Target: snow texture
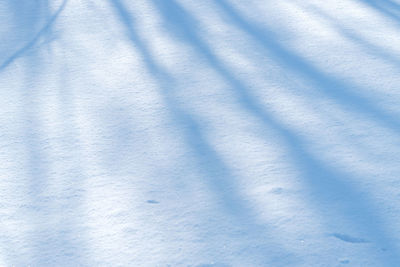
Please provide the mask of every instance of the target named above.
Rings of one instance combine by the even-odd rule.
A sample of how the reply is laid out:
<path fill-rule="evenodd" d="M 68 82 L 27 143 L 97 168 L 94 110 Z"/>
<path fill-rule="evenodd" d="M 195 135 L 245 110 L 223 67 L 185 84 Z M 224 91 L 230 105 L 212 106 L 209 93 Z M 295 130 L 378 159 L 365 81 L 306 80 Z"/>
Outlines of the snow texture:
<path fill-rule="evenodd" d="M 341 266 L 400 266 L 400 2 L 396 0 L 200 0 L 1 0 L 0 9 L 0 266 Z"/>

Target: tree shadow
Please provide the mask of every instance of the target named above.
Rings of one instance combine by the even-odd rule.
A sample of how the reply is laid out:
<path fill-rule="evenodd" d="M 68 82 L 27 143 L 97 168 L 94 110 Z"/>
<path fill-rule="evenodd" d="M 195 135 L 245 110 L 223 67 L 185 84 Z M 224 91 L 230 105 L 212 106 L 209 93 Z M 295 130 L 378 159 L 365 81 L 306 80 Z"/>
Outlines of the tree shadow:
<path fill-rule="evenodd" d="M 275 41 L 270 37 L 274 34 L 266 29 L 262 29 L 257 26 L 247 21 L 231 6 L 224 0 L 219 0 L 214 2 L 228 17 L 236 26 L 249 36 L 269 53 L 279 65 L 285 68 L 285 71 L 289 71 L 309 80 L 313 85 L 313 89 L 322 92 L 340 105 L 345 109 L 353 110 L 366 117 L 374 120 L 379 124 L 388 128 L 399 134 L 400 130 L 400 123 L 398 118 L 377 106 L 372 99 L 369 99 L 359 94 L 354 91 L 361 92 L 361 87 L 347 82 L 345 83 L 336 78 L 329 76 L 315 67 L 304 58 L 288 50 Z"/>
<path fill-rule="evenodd" d="M 10 1 L 9 3 L 16 19 L 12 22 L 22 36 L 21 41 L 27 43 L 10 56 L 1 65 L 0 70 L 4 70 L 7 66 L 12 71 L 19 67 L 11 66 L 16 59 L 23 57 L 20 77 L 21 81 L 19 104 L 20 108 L 15 121 L 10 123 L 21 123 L 18 137 L 24 148 L 24 155 L 21 155 L 22 175 L 18 179 L 17 183 L 21 183 L 26 191 L 26 195 L 22 196 L 14 196 L 23 203 L 16 215 L 24 233 L 23 244 L 11 245 L 7 248 L 9 255 L 15 255 L 9 259 L 10 266 L 18 265 L 51 266 L 80 265 L 84 264 L 82 252 L 86 250 L 81 234 L 82 226 L 77 224 L 76 217 L 79 213 L 79 202 L 77 196 L 79 189 L 79 169 L 74 173 L 63 172 L 53 167 L 66 159 L 61 156 L 53 154 L 55 147 L 59 145 L 59 140 L 52 139 L 46 131 L 48 124 L 48 114 L 43 114 L 44 108 L 51 104 L 51 96 L 54 92 L 50 84 L 43 85 L 42 81 L 50 82 L 46 78 L 46 66 L 43 62 L 45 56 L 41 53 L 39 46 L 47 42 L 53 34 L 51 29 L 56 19 L 64 9 L 68 0 L 64 0 L 54 12 L 51 4 L 46 0 L 40 1 Z M 62 144 L 68 148 L 72 141 L 62 133 L 56 137 L 66 137 Z M 20 42 L 16 42 L 14 46 L 18 47 Z M 24 231 L 23 227 L 29 230 Z"/>
<path fill-rule="evenodd" d="M 22 56 L 28 51 L 32 48 L 37 45 L 42 45 L 38 43 L 43 39 L 47 40 L 50 36 L 52 26 L 67 4 L 68 0 L 63 0 L 63 1 L 57 11 L 48 19 L 44 26 L 35 34 L 31 38 L 31 34 L 37 29 L 35 29 L 38 23 L 38 19 L 40 19 L 42 14 L 47 14 L 48 10 L 48 6 L 47 0 L 42 0 L 41 3 L 41 10 L 37 10 L 40 14 L 35 14 L 30 18 L 26 19 L 26 18 L 22 20 L 18 28 L 19 31 L 22 28 L 29 28 L 28 35 L 23 38 L 22 42 L 27 43 L 18 49 L 5 59 L 0 65 L 0 71 L 4 70 L 8 66 L 17 59 Z M 17 12 L 24 9 L 24 7 L 28 3 L 19 1 L 10 1 L 11 9 Z M 8 44 L 14 48 L 20 46 L 18 42 L 14 44 Z M 0 51 L 1 52 L 0 59 L 6 56 Z M 21 19 L 21 16 L 17 13 L 18 19 Z M 35 12 L 29 11 L 31 14 Z"/>
<path fill-rule="evenodd" d="M 110 0 L 119 18 L 124 26 L 132 44 L 140 53 L 147 69 L 152 75 L 160 89 L 161 94 L 174 123 L 183 135 L 184 142 L 188 147 L 190 152 L 196 154 L 196 164 L 200 173 L 209 187 L 214 193 L 215 196 L 221 200 L 220 204 L 226 212 L 226 220 L 240 229 L 244 232 L 244 237 L 258 242 L 258 249 L 248 253 L 254 253 L 266 263 L 272 261 L 277 254 L 287 256 L 283 261 L 289 262 L 293 263 L 293 257 L 278 244 L 279 240 L 275 241 L 269 233 L 270 229 L 264 225 L 260 225 L 255 222 L 256 215 L 252 209 L 250 204 L 243 198 L 234 184 L 235 178 L 228 167 L 219 156 L 217 151 L 209 144 L 205 135 L 204 130 L 195 115 L 182 108 L 176 95 L 177 84 L 172 74 L 171 74 L 158 64 L 144 42 L 138 35 L 135 30 L 135 22 L 133 17 L 127 10 L 124 4 L 121 0 Z M 183 34 L 191 36 L 190 30 L 186 29 L 188 24 L 187 21 L 181 21 L 186 25 Z"/>
<path fill-rule="evenodd" d="M 358 1 L 370 7 L 389 18 L 398 23 L 400 22 L 400 5 L 397 3 L 391 0 L 360 0 Z"/>
<path fill-rule="evenodd" d="M 235 77 L 229 70 L 217 57 L 202 39 L 196 30 L 198 25 L 191 15 L 174 0 L 153 0 L 154 5 L 161 15 L 166 30 L 173 36 L 188 44 L 219 74 L 227 81 L 236 94 L 237 98 L 244 110 L 259 119 L 264 126 L 266 132 L 271 128 L 278 133 L 287 148 L 287 153 L 292 158 L 293 162 L 302 173 L 301 178 L 308 187 L 311 198 L 322 214 L 326 215 L 331 220 L 336 221 L 340 219 L 346 221 L 349 225 L 354 225 L 364 233 L 368 235 L 377 246 L 387 249 L 389 254 L 384 260 L 386 264 L 394 264 L 399 263 L 398 249 L 390 234 L 385 228 L 383 219 L 378 216 L 377 209 L 365 191 L 360 191 L 355 183 L 355 178 L 346 173 L 338 170 L 333 166 L 328 166 L 321 160 L 316 159 L 311 152 L 307 150 L 307 143 L 299 136 L 281 123 L 273 115 L 266 112 L 262 104 L 248 92 L 244 83 Z M 269 51 L 281 65 L 314 82 L 315 86 L 339 102 L 346 108 L 351 108 L 376 119 L 396 131 L 400 128 L 397 119 L 374 106 L 371 101 L 353 93 L 349 88 L 355 88 L 330 77 L 318 70 L 299 56 L 283 48 L 265 34 L 265 30 L 262 30 L 243 19 L 240 14 L 224 1 L 215 1 L 223 12 L 229 17 L 231 22 L 250 36 Z M 335 228 L 335 224 L 329 223 L 331 228 Z"/>
<path fill-rule="evenodd" d="M 329 26 L 335 29 L 340 35 L 345 37 L 349 40 L 358 45 L 367 53 L 373 56 L 376 56 L 380 58 L 398 68 L 400 67 L 400 58 L 395 54 L 385 50 L 385 48 L 377 45 L 358 34 L 353 30 L 348 29 L 345 27 L 340 25 L 340 20 L 336 19 L 320 8 L 313 6 L 307 6 L 307 8 L 301 8 L 305 11 L 315 15 L 326 21 Z"/>

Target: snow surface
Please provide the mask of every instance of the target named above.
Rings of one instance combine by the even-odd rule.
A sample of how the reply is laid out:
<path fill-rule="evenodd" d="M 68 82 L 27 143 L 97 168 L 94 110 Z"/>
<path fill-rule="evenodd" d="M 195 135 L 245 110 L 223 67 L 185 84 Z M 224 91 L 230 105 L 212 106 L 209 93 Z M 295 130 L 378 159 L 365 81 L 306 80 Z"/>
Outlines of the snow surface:
<path fill-rule="evenodd" d="M 392 0 L 134 0 L 1 0 L 0 8 L 0 266 L 359 266 L 400 266 L 400 1 Z"/>

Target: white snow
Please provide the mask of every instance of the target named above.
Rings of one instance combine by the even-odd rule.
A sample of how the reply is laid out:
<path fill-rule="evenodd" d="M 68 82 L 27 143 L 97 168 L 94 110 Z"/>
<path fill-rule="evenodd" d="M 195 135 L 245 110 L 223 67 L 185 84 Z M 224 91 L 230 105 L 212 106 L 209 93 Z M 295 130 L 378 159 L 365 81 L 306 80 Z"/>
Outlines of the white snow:
<path fill-rule="evenodd" d="M 396 0 L 293 0 L 289 1 L 271 0 L 95 0 L 2 0 L 0 7 L 0 266 L 388 266 L 400 266 L 400 1 Z"/>

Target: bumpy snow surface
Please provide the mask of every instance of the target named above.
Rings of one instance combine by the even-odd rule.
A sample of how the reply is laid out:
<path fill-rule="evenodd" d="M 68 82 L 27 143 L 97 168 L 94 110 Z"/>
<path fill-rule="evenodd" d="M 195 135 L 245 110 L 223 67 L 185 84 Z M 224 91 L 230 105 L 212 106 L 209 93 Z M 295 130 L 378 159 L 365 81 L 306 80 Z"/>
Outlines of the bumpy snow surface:
<path fill-rule="evenodd" d="M 0 266 L 343 266 L 400 266 L 400 1 L 391 0 L 36 0 L 0 0 Z"/>

